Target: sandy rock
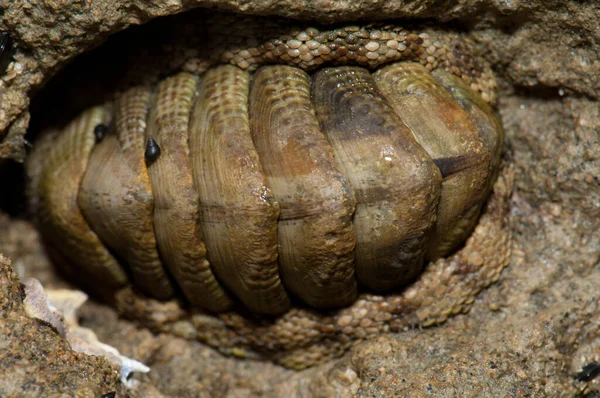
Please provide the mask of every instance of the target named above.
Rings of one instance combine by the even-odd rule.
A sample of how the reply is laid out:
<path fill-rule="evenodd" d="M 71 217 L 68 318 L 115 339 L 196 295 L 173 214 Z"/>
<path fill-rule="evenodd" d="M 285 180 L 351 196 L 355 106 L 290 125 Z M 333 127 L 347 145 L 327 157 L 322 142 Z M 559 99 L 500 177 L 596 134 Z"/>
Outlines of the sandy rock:
<path fill-rule="evenodd" d="M 27 315 L 23 303 L 25 295 L 23 286 L 12 269 L 8 259 L 0 254 L 0 344 L 3 348 L 0 352 L 0 395 L 4 397 L 23 397 L 71 396 L 75 390 L 82 397 L 97 397 L 114 391 L 120 394 L 124 392 L 124 386 L 120 384 L 118 368 L 102 357 L 90 356 L 73 351 L 66 340 L 62 338 L 50 324 Z"/>

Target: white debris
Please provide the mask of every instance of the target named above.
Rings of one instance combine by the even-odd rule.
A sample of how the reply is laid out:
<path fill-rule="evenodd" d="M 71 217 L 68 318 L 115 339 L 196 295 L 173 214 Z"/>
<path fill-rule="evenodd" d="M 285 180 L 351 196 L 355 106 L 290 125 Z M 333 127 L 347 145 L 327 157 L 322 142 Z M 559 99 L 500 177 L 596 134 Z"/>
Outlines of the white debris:
<path fill-rule="evenodd" d="M 102 356 L 120 367 L 121 381 L 129 388 L 134 387 L 137 382 L 129 379 L 132 372 L 148 373 L 150 369 L 141 362 L 121 355 L 117 349 L 99 341 L 96 335 L 91 329 L 79 326 L 77 318 L 77 311 L 89 297 L 82 291 L 61 289 L 45 291 L 39 281 L 33 278 L 24 279 L 26 297 L 24 301 L 25 310 L 28 316 L 37 318 L 50 324 L 60 336 L 66 339 L 74 351 L 92 355 Z"/>

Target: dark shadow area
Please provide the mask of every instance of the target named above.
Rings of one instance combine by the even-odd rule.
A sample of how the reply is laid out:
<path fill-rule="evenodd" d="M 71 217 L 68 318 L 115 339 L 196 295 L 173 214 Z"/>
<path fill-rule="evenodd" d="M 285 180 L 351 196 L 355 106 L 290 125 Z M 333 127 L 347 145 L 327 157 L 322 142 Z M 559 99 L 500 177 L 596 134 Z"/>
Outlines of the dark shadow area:
<path fill-rule="evenodd" d="M 27 215 L 27 200 L 25 194 L 25 189 L 26 183 L 25 178 L 24 165 L 13 161 L 6 161 L 0 168 L 0 180 L 5 187 L 11 187 L 0 193 L 0 211 L 5 213 L 11 217 L 25 218 Z"/>

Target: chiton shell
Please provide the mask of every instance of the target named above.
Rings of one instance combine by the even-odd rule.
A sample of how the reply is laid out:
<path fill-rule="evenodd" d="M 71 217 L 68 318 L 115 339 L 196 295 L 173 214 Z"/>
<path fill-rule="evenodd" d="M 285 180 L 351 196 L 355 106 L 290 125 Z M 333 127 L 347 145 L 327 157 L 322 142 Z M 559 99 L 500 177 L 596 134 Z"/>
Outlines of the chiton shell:
<path fill-rule="evenodd" d="M 146 294 L 163 300 L 173 296 L 175 284 L 191 304 L 215 312 L 229 310 L 235 297 L 253 312 L 276 315 L 290 309 L 290 295 L 315 308 L 345 307 L 356 299 L 359 286 L 375 291 L 390 291 L 403 286 L 417 276 L 424 262 L 447 255 L 468 236 L 489 193 L 498 168 L 503 131 L 492 112 L 460 78 L 428 62 L 418 63 L 420 46 L 430 53 L 445 48 L 425 35 L 405 34 L 397 29 L 344 28 L 330 33 L 307 27 L 288 37 L 271 39 L 259 47 L 239 50 L 237 56 L 226 48 L 221 57 L 237 65 L 214 65 L 198 74 L 182 72 L 151 85 L 140 85 L 116 94 L 114 102 L 90 108 L 38 146 L 45 156 L 37 162 L 31 190 L 42 233 L 69 264 L 85 264 L 84 274 L 100 279 L 107 289 L 123 286 L 129 279 Z M 335 62 L 373 67 L 372 59 L 387 64 L 372 73 L 361 66 L 322 66 L 310 76 L 296 60 L 315 67 L 332 58 L 331 51 L 345 56 Z M 284 65 L 264 65 L 254 71 L 243 70 L 261 63 L 255 58 Z"/>
<path fill-rule="evenodd" d="M 120 88 L 109 100 L 86 109 L 67 124 L 42 133 L 28 159 L 29 197 L 39 230 L 51 254 L 63 270 L 95 292 L 109 298 L 129 283 L 148 296 L 164 301 L 178 296 L 193 307 L 220 314 L 242 306 L 257 314 L 276 315 L 295 313 L 294 319 L 303 319 L 292 309 L 306 306 L 325 311 L 354 304 L 362 291 L 384 293 L 398 291 L 417 278 L 425 263 L 450 255 L 470 235 L 499 172 L 503 140 L 502 125 L 489 104 L 494 101 L 494 79 L 488 65 L 471 54 L 467 43 L 456 35 L 435 31 L 420 33 L 397 26 L 293 27 L 265 19 L 230 16 L 203 21 L 209 52 L 198 54 L 167 76 Z M 295 350 L 309 343 L 262 342 L 262 336 L 249 339 L 262 347 L 282 345 Z M 387 315 L 370 314 L 384 323 L 392 318 Z M 242 36 L 226 34 L 231 25 Z M 345 314 L 333 322 L 350 322 Z M 319 334 L 332 331 L 322 323 Z M 224 346 L 222 335 L 215 344 Z"/>

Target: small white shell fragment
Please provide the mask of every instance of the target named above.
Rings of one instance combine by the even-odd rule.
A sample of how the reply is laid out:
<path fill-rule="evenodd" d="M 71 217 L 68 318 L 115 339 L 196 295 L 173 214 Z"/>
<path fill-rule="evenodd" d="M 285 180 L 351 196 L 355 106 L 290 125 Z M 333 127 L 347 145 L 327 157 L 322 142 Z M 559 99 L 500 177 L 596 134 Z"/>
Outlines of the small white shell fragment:
<path fill-rule="evenodd" d="M 24 282 L 26 297 L 24 300 L 24 307 L 26 314 L 30 317 L 37 318 L 50 324 L 61 337 L 66 337 L 66 333 L 63 322 L 62 315 L 54 307 L 49 304 L 48 299 L 41 284 L 37 279 L 31 278 L 26 278 Z"/>

